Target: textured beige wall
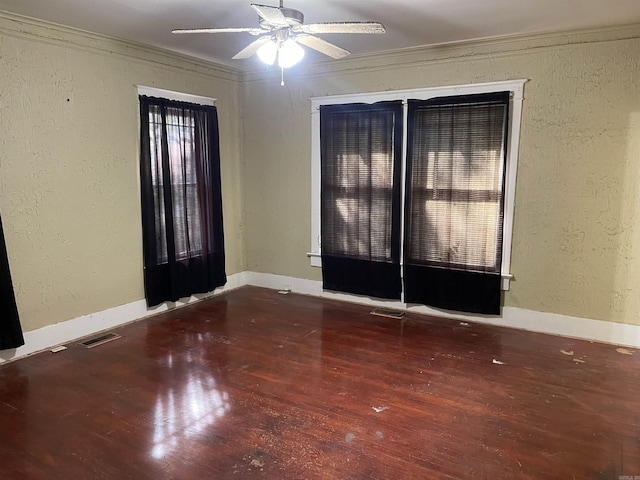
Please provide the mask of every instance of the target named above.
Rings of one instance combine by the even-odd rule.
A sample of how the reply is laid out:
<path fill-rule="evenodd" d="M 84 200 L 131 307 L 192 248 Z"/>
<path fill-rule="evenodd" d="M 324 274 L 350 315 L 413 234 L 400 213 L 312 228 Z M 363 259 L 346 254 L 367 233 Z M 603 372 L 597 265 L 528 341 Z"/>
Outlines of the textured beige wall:
<path fill-rule="evenodd" d="M 318 96 L 527 78 L 518 176 L 512 270 L 516 278 L 504 303 L 522 308 L 640 325 L 640 56 L 640 29 L 634 28 L 409 51 L 390 56 L 350 59 L 290 70 L 283 89 L 277 75 L 249 74 L 241 84 L 235 73 L 97 36 L 0 15 L 0 203 L 23 328 L 27 331 L 143 298 L 138 176 L 136 84 L 218 98 L 220 120 L 227 270 L 230 275 L 244 269 L 319 280 L 321 271 L 310 266 L 306 253 L 310 247 L 310 97 Z"/>
<path fill-rule="evenodd" d="M 141 227 L 138 173 L 138 117 L 136 84 L 217 98 L 220 126 L 227 274 L 245 270 L 241 169 L 241 111 L 238 79 L 235 74 L 108 39 L 7 16 L 0 16 L 0 194 L 0 204 L 14 283 L 23 329 L 27 331 L 144 298 L 142 270 Z"/>
<path fill-rule="evenodd" d="M 527 78 L 518 173 L 512 261 L 512 271 L 516 280 L 505 297 L 506 305 L 547 312 L 640 325 L 640 28 L 623 28 L 617 30 L 541 37 L 463 46 L 408 51 L 384 58 L 350 59 L 289 72 L 283 89 L 276 78 L 247 77 L 242 97 L 248 113 L 244 119 L 245 196 L 247 261 L 249 270 L 319 280 L 320 270 L 310 266 L 306 254 L 310 247 L 310 97 Z"/>

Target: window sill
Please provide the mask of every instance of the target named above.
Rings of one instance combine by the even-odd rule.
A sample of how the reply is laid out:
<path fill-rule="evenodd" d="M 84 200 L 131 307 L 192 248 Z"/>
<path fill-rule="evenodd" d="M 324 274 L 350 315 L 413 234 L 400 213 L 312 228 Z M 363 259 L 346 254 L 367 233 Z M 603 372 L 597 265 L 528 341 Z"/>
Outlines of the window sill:
<path fill-rule="evenodd" d="M 501 274 L 501 290 L 504 291 L 509 291 L 510 289 L 510 283 L 513 278 L 513 274 Z"/>
<path fill-rule="evenodd" d="M 317 267 L 321 267 L 322 266 L 321 261 L 321 254 L 317 252 L 307 252 L 307 256 L 310 258 L 310 262 L 311 266 Z"/>

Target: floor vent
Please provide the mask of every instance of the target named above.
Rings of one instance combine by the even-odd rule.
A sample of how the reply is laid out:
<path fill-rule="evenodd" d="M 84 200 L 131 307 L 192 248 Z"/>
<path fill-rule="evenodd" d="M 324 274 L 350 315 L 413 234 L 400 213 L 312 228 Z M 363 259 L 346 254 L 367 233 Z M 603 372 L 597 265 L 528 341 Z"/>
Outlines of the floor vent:
<path fill-rule="evenodd" d="M 377 308 L 370 312 L 373 315 L 399 319 L 404 317 L 405 316 L 405 312 L 404 311 L 394 310 L 381 308 Z"/>
<path fill-rule="evenodd" d="M 87 348 L 92 348 L 103 344 L 116 339 L 121 338 L 121 336 L 117 334 L 113 333 L 108 333 L 84 341 L 79 344 Z"/>

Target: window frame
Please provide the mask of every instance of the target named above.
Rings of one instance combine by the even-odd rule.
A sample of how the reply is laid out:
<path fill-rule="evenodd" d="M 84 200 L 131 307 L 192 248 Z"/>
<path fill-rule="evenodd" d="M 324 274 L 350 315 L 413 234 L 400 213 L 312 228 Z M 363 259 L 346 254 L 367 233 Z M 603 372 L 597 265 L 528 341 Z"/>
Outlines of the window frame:
<path fill-rule="evenodd" d="M 153 97 L 157 97 L 166 99 L 191 103 L 207 106 L 216 106 L 216 98 L 202 96 L 198 95 L 179 92 L 151 87 L 139 85 L 137 87 L 137 98 L 141 95 Z"/>
<path fill-rule="evenodd" d="M 320 140 L 320 106 L 356 103 L 374 103 L 384 101 L 403 101 L 403 119 L 404 123 L 403 134 L 401 185 L 401 201 L 405 204 L 407 136 L 407 108 L 409 99 L 424 100 L 439 97 L 510 91 L 507 148 L 507 154 L 505 168 L 503 237 L 502 254 L 501 283 L 502 290 L 509 291 L 510 281 L 513 277 L 510 271 L 516 181 L 524 85 L 528 79 L 502 81 L 473 84 L 367 93 L 316 97 L 311 97 L 311 125 L 312 129 L 311 148 L 311 250 L 308 254 L 312 266 L 321 267 L 320 222 L 321 147 Z M 401 232 L 404 236 L 404 207 L 401 221 Z M 401 252 L 401 267 L 403 264 L 403 252 Z M 403 239 L 400 246 L 403 248 Z"/>

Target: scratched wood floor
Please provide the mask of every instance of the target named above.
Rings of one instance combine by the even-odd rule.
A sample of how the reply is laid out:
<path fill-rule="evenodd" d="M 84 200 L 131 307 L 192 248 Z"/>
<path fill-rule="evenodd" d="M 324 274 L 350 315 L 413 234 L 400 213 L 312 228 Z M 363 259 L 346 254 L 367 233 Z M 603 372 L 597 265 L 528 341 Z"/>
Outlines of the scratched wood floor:
<path fill-rule="evenodd" d="M 640 353 L 633 350 L 621 353 L 613 346 L 410 314 L 404 322 L 370 315 L 367 307 L 250 287 L 245 287 L 203 302 L 114 330 L 123 337 L 90 350 L 71 343 L 61 354 L 47 352 L 0 366 L 0 478 L 15 479 L 457 479 L 612 479 L 640 476 Z"/>

